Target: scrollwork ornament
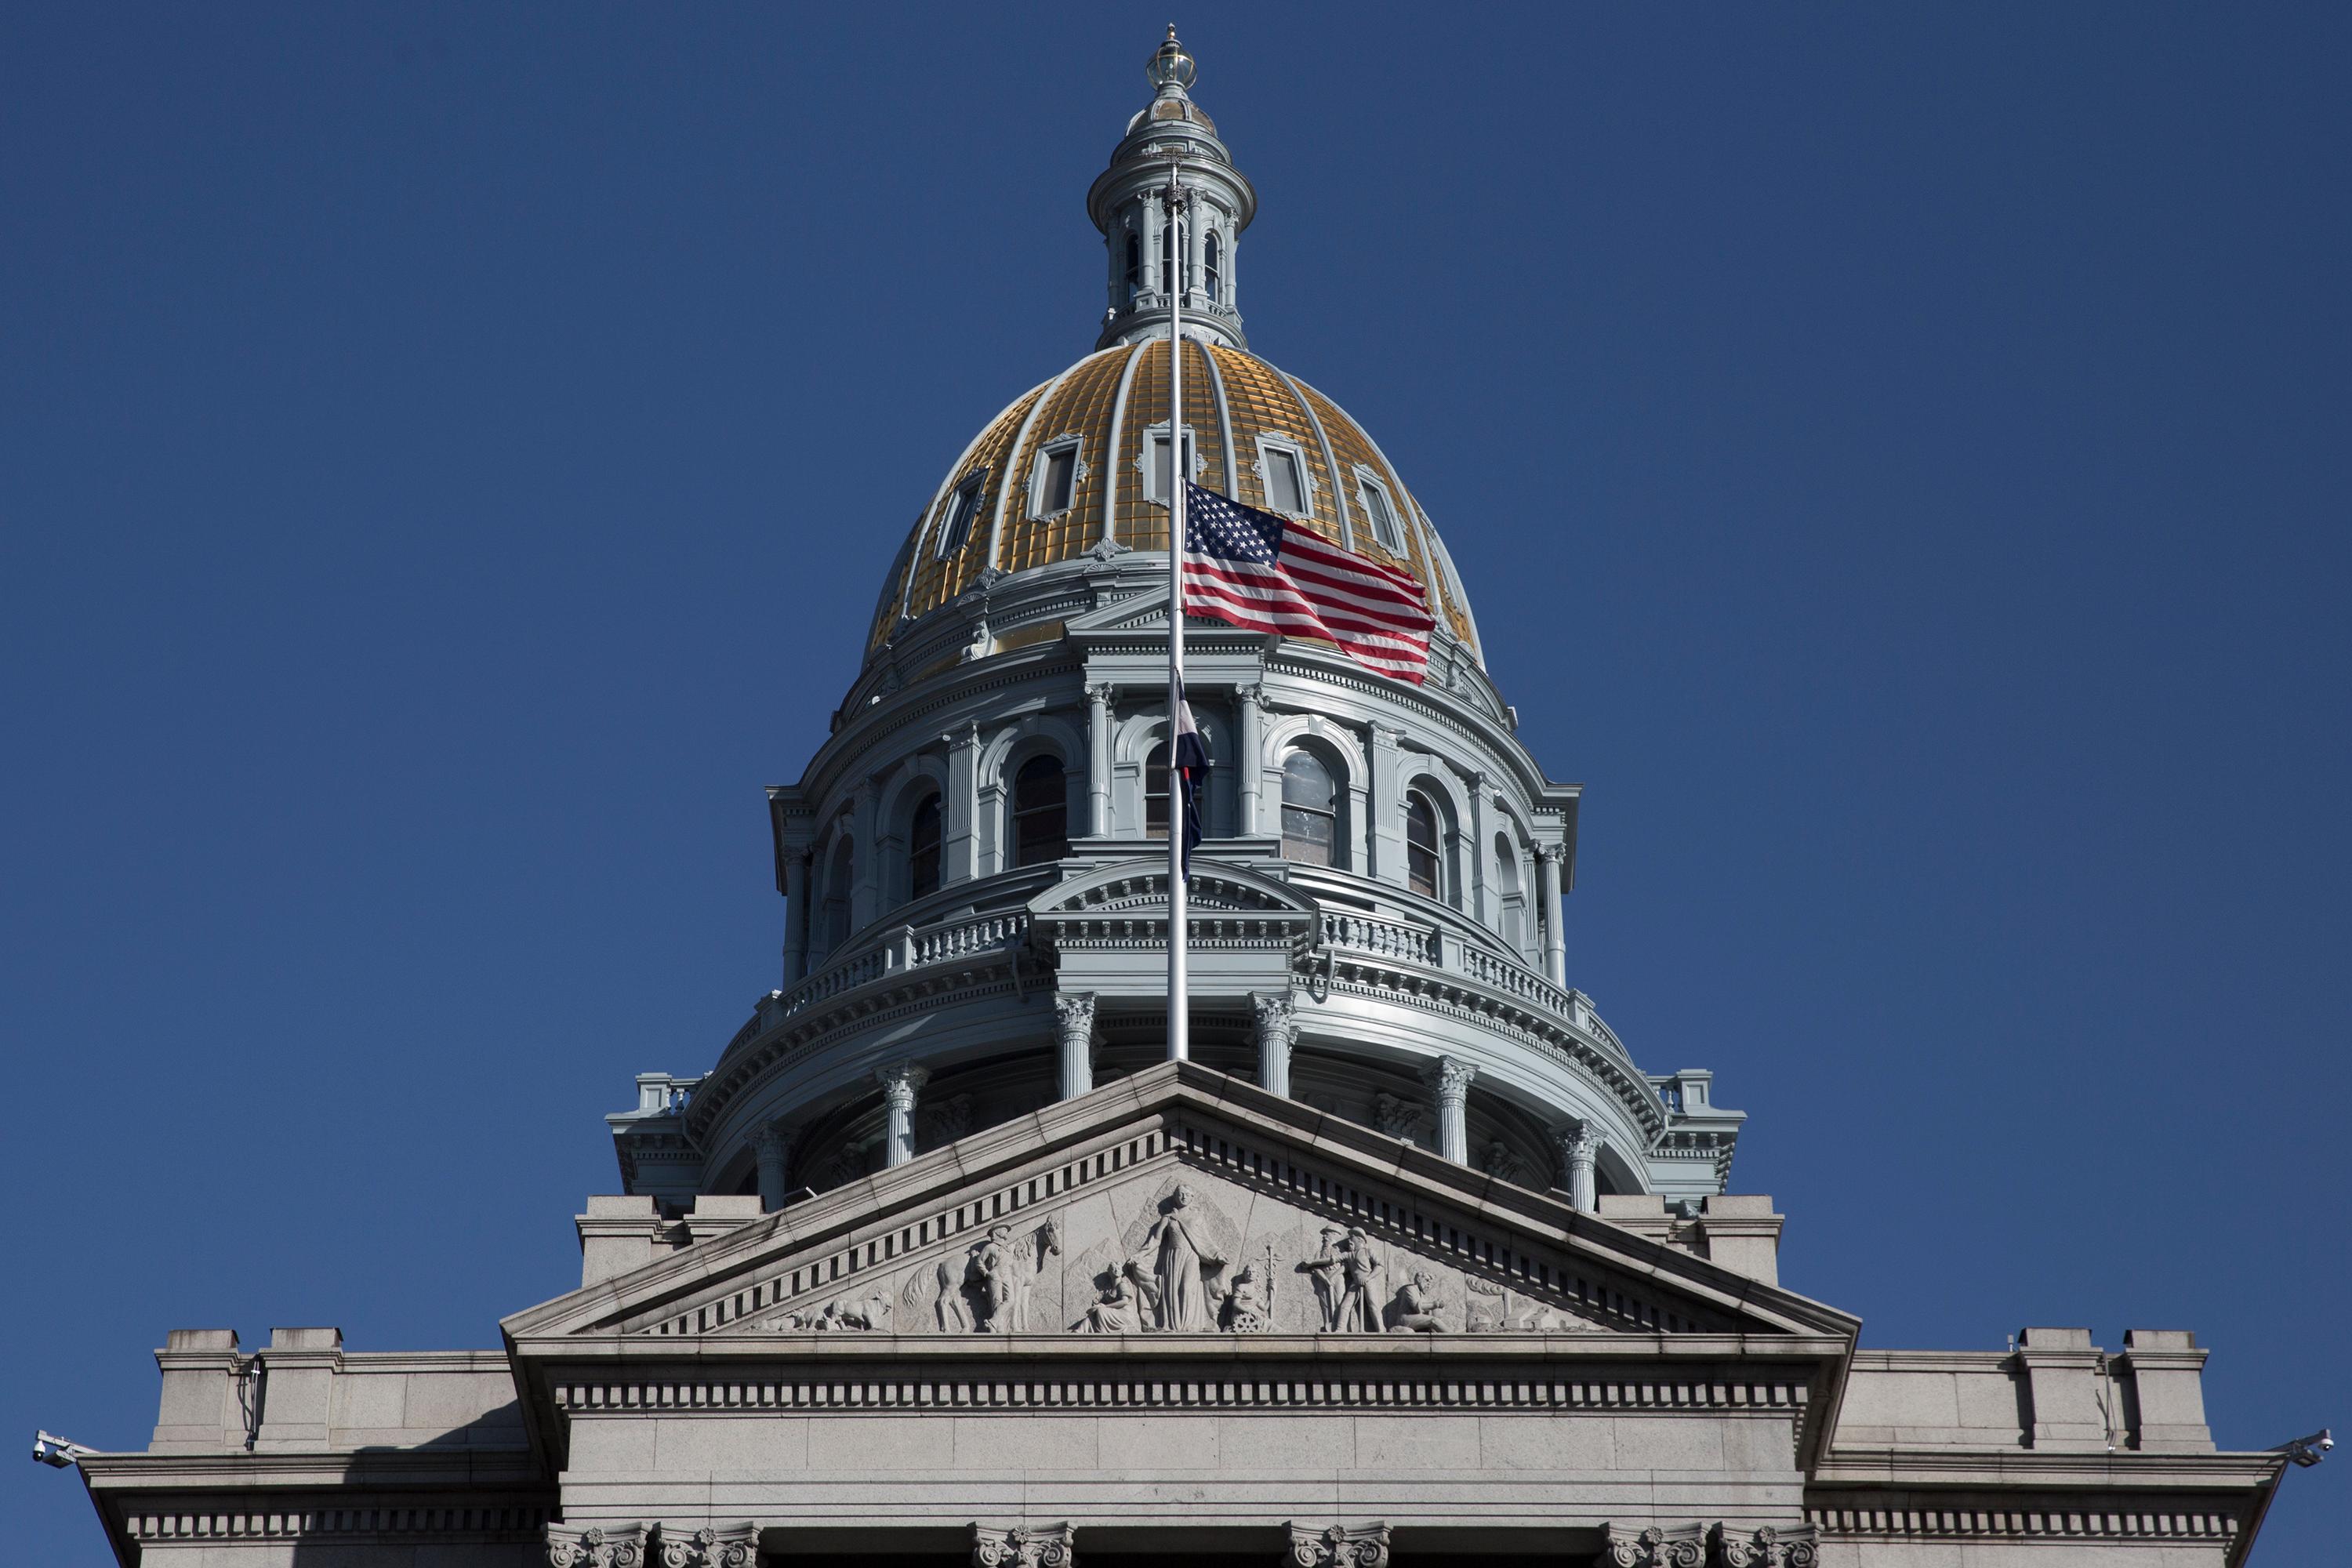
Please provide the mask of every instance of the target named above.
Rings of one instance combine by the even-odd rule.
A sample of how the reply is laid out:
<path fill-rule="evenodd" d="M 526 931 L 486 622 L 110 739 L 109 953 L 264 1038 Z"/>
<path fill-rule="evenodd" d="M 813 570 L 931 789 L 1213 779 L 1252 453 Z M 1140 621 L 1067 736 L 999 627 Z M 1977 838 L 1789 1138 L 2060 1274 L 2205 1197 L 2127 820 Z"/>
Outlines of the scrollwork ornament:
<path fill-rule="evenodd" d="M 593 1526 L 578 1532 L 552 1523 L 548 1526 L 547 1555 L 551 1568 L 638 1568 L 641 1558 L 637 1526 L 631 1525 L 609 1534 L 603 1527 Z"/>
<path fill-rule="evenodd" d="M 1018 1526 L 1001 1530 L 975 1522 L 972 1561 L 976 1568 L 1075 1568 L 1075 1553 L 1068 1522 L 1038 1530 Z"/>
<path fill-rule="evenodd" d="M 1712 1531 L 1713 1568 L 1816 1568 L 1818 1557 L 1816 1527 L 1809 1523 L 1787 1528 L 1766 1526 L 1751 1531 L 1737 1531 L 1718 1523 Z"/>
<path fill-rule="evenodd" d="M 1669 1529 L 1652 1525 L 1634 1532 L 1612 1524 L 1607 1527 L 1604 1544 L 1599 1562 L 1602 1568 L 1702 1568 L 1706 1555 L 1706 1536 L 1700 1523 Z"/>
<path fill-rule="evenodd" d="M 1352 1529 L 1337 1524 L 1318 1531 L 1294 1522 L 1290 1525 L 1291 1543 L 1289 1559 L 1298 1568 L 1386 1568 L 1390 1561 L 1390 1530 L 1383 1521 Z"/>

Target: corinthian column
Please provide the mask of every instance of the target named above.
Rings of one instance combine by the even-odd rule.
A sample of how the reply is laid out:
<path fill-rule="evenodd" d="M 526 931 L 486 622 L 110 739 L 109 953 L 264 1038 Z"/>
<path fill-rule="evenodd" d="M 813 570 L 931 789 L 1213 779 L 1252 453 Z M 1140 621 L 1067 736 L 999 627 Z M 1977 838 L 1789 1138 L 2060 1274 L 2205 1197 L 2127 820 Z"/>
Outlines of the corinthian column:
<path fill-rule="evenodd" d="M 1562 1184 L 1570 1193 L 1572 1206 L 1581 1212 L 1594 1212 L 1597 1206 L 1596 1161 L 1601 1141 L 1589 1123 L 1554 1134 L 1560 1157 Z"/>
<path fill-rule="evenodd" d="M 758 1128 L 750 1135 L 757 1163 L 759 1192 L 762 1212 L 773 1212 L 781 1207 L 788 1191 L 789 1160 L 793 1139 L 780 1123 L 767 1123 Z"/>
<path fill-rule="evenodd" d="M 1093 1086 L 1091 1068 L 1091 1048 L 1097 998 L 1092 993 L 1060 993 L 1055 998 L 1059 1041 L 1059 1071 L 1060 1099 L 1070 1100 L 1089 1091 Z"/>
<path fill-rule="evenodd" d="M 1543 929 L 1543 947 L 1546 975 L 1556 984 L 1565 986 L 1562 868 L 1566 854 L 1565 844 L 1544 845 L 1539 851 L 1538 867 Z"/>
<path fill-rule="evenodd" d="M 1466 1103 L 1467 1089 L 1478 1069 L 1451 1056 L 1440 1058 L 1429 1078 L 1437 1100 L 1439 1130 L 1439 1152 L 1444 1159 L 1458 1163 L 1467 1164 Z"/>
<path fill-rule="evenodd" d="M 1295 1005 L 1287 994 L 1263 993 L 1252 995 L 1258 1054 L 1258 1073 L 1260 1087 L 1269 1093 L 1287 1098 L 1290 1091 L 1290 1060 L 1299 1029 Z"/>
<path fill-rule="evenodd" d="M 907 1060 L 878 1069 L 876 1076 L 884 1091 L 887 1119 L 886 1144 L 886 1167 L 904 1164 L 914 1157 L 914 1119 L 918 1091 L 930 1076 L 926 1068 Z"/>

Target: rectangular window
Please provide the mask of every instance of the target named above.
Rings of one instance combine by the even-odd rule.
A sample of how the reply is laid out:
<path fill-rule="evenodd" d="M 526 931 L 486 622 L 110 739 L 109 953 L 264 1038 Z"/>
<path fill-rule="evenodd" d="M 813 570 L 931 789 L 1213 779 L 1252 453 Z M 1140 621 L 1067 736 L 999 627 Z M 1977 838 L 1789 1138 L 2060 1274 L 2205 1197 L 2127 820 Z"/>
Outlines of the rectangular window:
<path fill-rule="evenodd" d="M 1043 510 L 1052 514 L 1067 510 L 1071 505 L 1076 467 L 1076 450 L 1065 447 L 1047 453 L 1043 489 Z"/>
<path fill-rule="evenodd" d="M 968 541 L 979 507 L 986 478 L 986 469 L 974 472 L 960 484 L 950 497 L 946 519 L 941 530 L 934 558 L 944 560 L 957 552 Z"/>
<path fill-rule="evenodd" d="M 1080 471 L 1080 439 L 1076 437 L 1062 437 L 1041 448 L 1034 465 L 1030 483 L 1029 517 L 1044 519 L 1060 516 L 1072 509 Z"/>
<path fill-rule="evenodd" d="M 1303 466 L 1297 453 L 1285 448 L 1268 447 L 1264 452 L 1267 500 L 1272 510 L 1295 516 L 1306 516 L 1307 509 Z"/>
<path fill-rule="evenodd" d="M 1359 481 L 1359 494 L 1370 521 L 1375 538 L 1381 545 L 1393 553 L 1402 554 L 1403 551 L 1402 532 L 1388 494 L 1381 481 L 1367 470 L 1360 468 L 1357 471 Z"/>
<path fill-rule="evenodd" d="M 1171 492 L 1168 467 L 1170 441 L 1166 430 L 1152 431 L 1148 437 L 1146 476 L 1146 500 L 1165 506 Z M 1195 449 L 1193 433 L 1187 428 L 1182 437 L 1182 452 L 1185 474 L 1189 477 L 1194 468 Z"/>

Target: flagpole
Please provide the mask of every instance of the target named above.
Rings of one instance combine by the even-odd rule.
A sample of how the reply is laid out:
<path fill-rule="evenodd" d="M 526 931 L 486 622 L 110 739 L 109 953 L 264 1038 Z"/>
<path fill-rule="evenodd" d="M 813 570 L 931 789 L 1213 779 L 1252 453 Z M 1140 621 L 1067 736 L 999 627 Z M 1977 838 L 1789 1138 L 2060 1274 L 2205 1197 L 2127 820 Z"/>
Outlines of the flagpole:
<path fill-rule="evenodd" d="M 1176 161 L 1171 160 L 1165 201 L 1168 217 L 1167 287 L 1170 301 L 1169 442 L 1168 450 L 1170 658 L 1169 661 L 1168 795 L 1169 894 L 1168 1059 L 1180 1062 L 1189 1058 L 1189 1008 L 1187 971 L 1188 920 L 1183 859 L 1183 810 L 1178 761 L 1178 729 L 1183 699 L 1183 650 L 1182 573 L 1187 467 L 1183 460 L 1181 353 L 1181 303 L 1184 256 L 1180 226 L 1183 201 Z"/>

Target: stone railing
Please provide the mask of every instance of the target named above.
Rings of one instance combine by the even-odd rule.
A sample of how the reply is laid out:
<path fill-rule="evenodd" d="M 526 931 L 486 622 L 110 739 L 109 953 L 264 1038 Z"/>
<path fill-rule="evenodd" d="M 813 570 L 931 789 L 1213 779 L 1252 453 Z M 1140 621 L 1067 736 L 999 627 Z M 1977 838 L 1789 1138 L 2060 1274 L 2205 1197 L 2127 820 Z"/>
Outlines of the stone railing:
<path fill-rule="evenodd" d="M 1588 1035 L 1630 1064 L 1632 1058 L 1622 1042 L 1594 1012 L 1589 999 L 1580 992 L 1559 986 L 1527 965 L 1455 934 L 1451 939 L 1437 926 L 1326 910 L 1321 917 L 1319 941 L 1324 946 L 1372 954 L 1383 959 L 1459 975 L 1505 994 Z"/>
<path fill-rule="evenodd" d="M 769 993 L 721 1054 L 722 1061 L 749 1041 L 792 1016 L 835 996 L 906 970 L 952 962 L 1018 945 L 1027 938 L 1028 917 L 1024 910 L 972 916 L 918 931 L 903 926 L 877 932 L 861 950 L 782 991 Z"/>

